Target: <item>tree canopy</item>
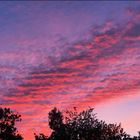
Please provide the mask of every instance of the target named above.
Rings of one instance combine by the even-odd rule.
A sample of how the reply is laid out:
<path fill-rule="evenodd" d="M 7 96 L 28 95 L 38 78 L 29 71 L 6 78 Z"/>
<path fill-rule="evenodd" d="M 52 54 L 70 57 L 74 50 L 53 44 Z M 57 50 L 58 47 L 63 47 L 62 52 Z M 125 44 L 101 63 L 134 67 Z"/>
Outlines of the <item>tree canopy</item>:
<path fill-rule="evenodd" d="M 50 137 L 47 137 L 43 139 L 40 138 L 35 140 L 140 140 L 140 138 L 135 136 L 136 137 L 130 138 L 130 137 L 123 129 L 121 126 L 121 124 L 108 124 L 104 121 L 97 119 L 96 115 L 93 111 L 95 110 L 92 108 L 90 108 L 79 113 L 77 111 L 75 107 L 73 111 L 66 111 L 65 118 L 63 115 L 61 111 L 59 111 L 56 107 L 49 112 L 49 125 L 52 130 Z"/>
<path fill-rule="evenodd" d="M 97 119 L 96 115 L 93 108 L 90 108 L 79 113 L 75 107 L 74 110 L 68 110 L 63 113 L 59 110 L 56 107 L 49 112 L 48 116 L 48 120 L 49 126 L 52 130 L 51 136 L 47 136 L 42 133 L 38 134 L 40 135 L 35 134 L 35 140 L 140 140 L 140 133 L 139 131 L 139 136 L 130 137 L 123 129 L 120 124 L 107 124 L 105 121 Z M 9 108 L 0 108 L 0 140 L 23 140 L 22 136 L 18 133 L 16 126 L 15 127 L 16 122 L 21 121 L 21 115 L 10 110 L 12 109 Z"/>
<path fill-rule="evenodd" d="M 11 108 L 0 108 L 0 140 L 22 140 L 22 136 L 18 133 L 17 128 L 16 129 L 15 124 L 17 121 L 21 121 L 21 115 L 17 114 L 19 113 L 14 113 L 14 112 L 9 109 Z"/>

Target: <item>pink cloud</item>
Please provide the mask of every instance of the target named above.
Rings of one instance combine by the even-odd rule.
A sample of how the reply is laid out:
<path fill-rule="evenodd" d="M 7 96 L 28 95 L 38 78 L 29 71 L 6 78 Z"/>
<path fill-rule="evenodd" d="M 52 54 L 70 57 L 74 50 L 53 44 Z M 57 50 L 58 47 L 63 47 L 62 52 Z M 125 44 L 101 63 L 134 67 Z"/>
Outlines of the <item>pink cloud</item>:
<path fill-rule="evenodd" d="M 34 129 L 37 131 L 49 132 L 47 124 L 47 114 L 55 105 L 59 108 L 64 109 L 74 106 L 78 106 L 81 110 L 89 106 L 97 106 L 100 104 L 108 103 L 112 100 L 118 101 L 118 99 L 128 95 L 133 95 L 133 90 L 139 90 L 140 77 L 139 70 L 140 69 L 139 64 L 139 31 L 135 35 L 135 31 L 140 25 L 135 22 L 140 20 L 136 17 L 133 21 L 124 26 L 116 25 L 112 22 L 107 22 L 104 27 L 100 27 L 98 32 L 93 33 L 92 37 L 88 40 L 77 41 L 74 43 L 69 42 L 65 43 L 61 39 L 59 47 L 55 41 L 53 45 L 43 47 L 45 44 L 44 38 L 30 40 L 25 37 L 12 41 L 19 46 L 28 46 L 24 50 L 20 50 L 7 53 L 0 53 L 1 70 L 0 71 L 4 76 L 2 78 L 3 85 L 7 84 L 7 89 L 5 93 L 3 90 L 0 96 L 3 102 L 3 106 L 9 107 L 21 113 L 24 121 L 18 126 L 22 126 L 22 131 L 27 139 L 28 140 L 34 137 L 31 134 L 29 137 L 29 132 L 33 133 Z M 32 52 L 29 48 L 31 47 L 35 47 Z M 36 48 L 40 47 L 39 52 Z M 7 78 L 7 73 L 9 74 Z"/>

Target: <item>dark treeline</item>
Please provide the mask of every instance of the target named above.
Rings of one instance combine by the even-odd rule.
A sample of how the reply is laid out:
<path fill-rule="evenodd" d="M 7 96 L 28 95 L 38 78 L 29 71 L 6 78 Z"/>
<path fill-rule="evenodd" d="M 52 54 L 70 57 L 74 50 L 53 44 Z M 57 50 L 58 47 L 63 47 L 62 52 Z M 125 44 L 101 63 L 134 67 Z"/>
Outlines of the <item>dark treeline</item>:
<path fill-rule="evenodd" d="M 140 140 L 140 133 L 139 136 L 130 137 L 123 129 L 120 124 L 108 124 L 104 121 L 97 119 L 96 115 L 93 111 L 93 107 L 79 113 L 77 111 L 75 107 L 72 111 L 66 111 L 64 116 L 61 111 L 59 111 L 56 107 L 49 112 L 48 116 L 48 120 L 49 126 L 52 130 L 51 136 L 47 136 L 41 133 L 39 134 L 40 135 L 34 134 L 35 138 L 35 140 Z M 21 115 L 12 111 L 8 108 L 0 108 L 0 140 L 23 140 L 22 134 L 21 136 L 15 126 L 15 122 L 21 121 Z"/>

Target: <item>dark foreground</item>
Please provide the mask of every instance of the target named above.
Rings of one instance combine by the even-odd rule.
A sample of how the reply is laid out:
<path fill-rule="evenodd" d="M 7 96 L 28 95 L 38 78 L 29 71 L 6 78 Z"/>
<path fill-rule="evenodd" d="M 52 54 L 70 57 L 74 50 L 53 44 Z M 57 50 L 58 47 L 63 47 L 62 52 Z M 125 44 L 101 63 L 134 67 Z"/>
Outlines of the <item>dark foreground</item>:
<path fill-rule="evenodd" d="M 96 118 L 96 114 L 93 112 L 93 108 L 90 108 L 86 110 L 79 113 L 77 111 L 75 107 L 72 111 L 67 111 L 64 113 L 60 112 L 56 107 L 49 112 L 48 121 L 49 125 L 52 130 L 51 136 L 47 136 L 41 133 L 39 135 L 35 134 L 35 140 L 140 140 L 140 134 L 139 132 L 139 136 L 130 137 L 130 135 L 126 133 L 122 127 L 121 128 L 121 124 L 108 124 L 104 121 L 100 120 Z M 21 121 L 21 115 L 12 111 L 8 108 L 0 108 L 0 140 L 22 140 L 24 139 L 19 133 L 15 125 L 16 122 Z"/>

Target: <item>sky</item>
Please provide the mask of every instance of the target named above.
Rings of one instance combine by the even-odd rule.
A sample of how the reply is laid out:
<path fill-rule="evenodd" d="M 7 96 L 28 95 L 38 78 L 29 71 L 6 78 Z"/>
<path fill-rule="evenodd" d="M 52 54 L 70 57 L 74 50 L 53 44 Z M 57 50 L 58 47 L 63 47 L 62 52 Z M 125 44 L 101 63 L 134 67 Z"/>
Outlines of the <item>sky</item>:
<path fill-rule="evenodd" d="M 17 125 L 20 133 L 24 136 L 25 140 L 33 140 L 33 132 L 37 133 L 42 132 L 46 134 L 50 133 L 47 120 L 48 113 L 54 106 L 63 111 L 76 106 L 80 111 L 89 107 L 94 107 L 98 118 L 102 119 L 109 123 L 121 123 L 125 131 L 132 135 L 136 135 L 140 125 L 139 119 L 140 115 L 140 65 L 140 1 L 63 1 L 20 1 L 8 2 L 1 1 L 0 4 L 0 103 L 2 107 L 9 107 L 22 115 L 22 122 Z"/>

